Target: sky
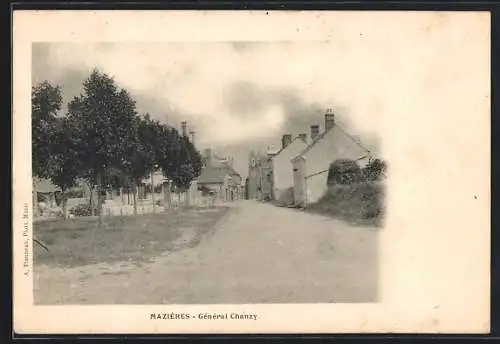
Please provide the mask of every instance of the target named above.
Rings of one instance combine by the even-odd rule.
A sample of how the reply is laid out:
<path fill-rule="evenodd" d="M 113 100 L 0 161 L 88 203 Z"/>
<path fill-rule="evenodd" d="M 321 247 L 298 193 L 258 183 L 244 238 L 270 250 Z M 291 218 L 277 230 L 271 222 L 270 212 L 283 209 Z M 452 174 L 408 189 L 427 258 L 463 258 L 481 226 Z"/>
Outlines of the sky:
<path fill-rule="evenodd" d="M 376 111 L 382 111 L 385 98 L 380 82 L 394 66 L 382 44 L 369 41 L 354 44 L 345 42 L 306 41 L 302 42 L 231 42 L 179 43 L 105 43 L 99 44 L 77 43 L 34 43 L 32 47 L 32 84 L 47 80 L 62 87 L 64 101 L 63 112 L 68 101 L 80 94 L 83 80 L 87 78 L 93 68 L 97 68 L 113 77 L 119 86 L 128 90 L 135 99 L 138 113 L 148 113 L 162 122 L 179 128 L 181 120 L 187 121 L 189 129 L 196 132 L 196 145 L 200 150 L 210 147 L 219 155 L 233 156 L 235 169 L 245 178 L 248 171 L 248 156 L 251 150 L 279 150 L 282 134 L 309 133 L 310 124 L 318 124 L 323 128 L 325 110 L 333 107 L 337 123 L 352 134 L 359 136 L 367 148 L 377 145 Z"/>

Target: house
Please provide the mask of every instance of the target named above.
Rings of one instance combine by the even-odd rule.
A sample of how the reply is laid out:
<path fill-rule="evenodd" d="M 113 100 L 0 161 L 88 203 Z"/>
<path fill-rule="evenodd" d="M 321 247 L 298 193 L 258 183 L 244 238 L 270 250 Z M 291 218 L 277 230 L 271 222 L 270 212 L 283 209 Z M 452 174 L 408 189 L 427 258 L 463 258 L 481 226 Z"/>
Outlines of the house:
<path fill-rule="evenodd" d="M 310 129 L 312 142 L 299 154 L 291 160 L 293 171 L 294 197 L 295 205 L 305 207 L 319 200 L 323 195 L 327 189 L 327 180 L 329 167 L 332 162 L 338 159 L 349 159 L 357 161 L 361 167 L 365 166 L 371 158 L 375 156 L 374 152 L 364 147 L 359 141 L 339 127 L 335 122 L 335 118 L 334 113 L 330 110 L 325 115 L 324 131 L 320 134 L 319 129 L 319 125 L 312 125 Z"/>
<path fill-rule="evenodd" d="M 33 180 L 33 202 L 34 212 L 37 216 L 39 211 L 38 207 L 38 203 L 42 202 L 46 203 L 48 207 L 52 208 L 56 206 L 56 194 L 62 191 L 58 186 L 53 184 L 50 180 L 42 178 L 38 178 L 34 177 Z"/>
<path fill-rule="evenodd" d="M 52 183 L 49 179 L 34 177 L 33 180 L 33 204 L 35 217 L 38 216 L 40 211 L 39 204 L 41 202 L 45 203 L 47 208 L 53 208 L 57 206 L 60 201 L 61 189 L 56 185 Z M 66 205 L 67 209 L 71 209 L 74 206 L 81 203 L 85 203 L 89 201 L 91 193 L 89 188 L 83 180 L 77 178 L 76 185 L 66 190 Z"/>
<path fill-rule="evenodd" d="M 206 149 L 203 158 L 203 162 L 204 166 L 200 175 L 197 180 L 197 188 L 202 191 L 202 194 L 206 196 L 208 193 L 213 192 L 221 199 L 229 201 L 239 199 L 241 192 L 241 176 L 232 168 L 232 158 L 226 158 L 220 157 L 213 153 L 211 149 Z"/>
<path fill-rule="evenodd" d="M 270 158 L 272 163 L 272 198 L 276 200 L 281 200 L 284 196 L 288 189 L 293 188 L 294 183 L 293 176 L 293 171 L 290 165 L 291 159 L 301 153 L 307 146 L 307 134 L 300 134 L 293 139 L 291 134 L 285 134 L 282 138 L 282 148 Z"/>
<path fill-rule="evenodd" d="M 252 151 L 249 157 L 249 169 L 246 187 L 246 198 L 251 199 L 264 200 L 272 198 L 272 174 L 273 164 L 271 159 L 276 153 L 269 151 L 265 153 L 260 152 L 256 153 Z"/>
<path fill-rule="evenodd" d="M 212 191 L 220 198 L 224 200 L 234 200 L 238 198 L 241 182 L 241 176 L 229 166 L 222 166 L 216 167 L 210 166 L 206 166 L 203 170 L 197 181 L 198 189 L 202 191 L 205 196 Z"/>

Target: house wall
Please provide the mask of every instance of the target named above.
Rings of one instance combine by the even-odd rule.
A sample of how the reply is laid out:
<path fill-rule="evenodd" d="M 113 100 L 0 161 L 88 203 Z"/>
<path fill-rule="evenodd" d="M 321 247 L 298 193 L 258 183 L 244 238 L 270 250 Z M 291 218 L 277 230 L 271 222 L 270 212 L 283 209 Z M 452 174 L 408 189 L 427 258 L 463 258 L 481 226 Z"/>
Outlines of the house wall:
<path fill-rule="evenodd" d="M 327 190 L 327 181 L 328 171 L 308 177 L 305 182 L 307 191 L 306 196 L 306 205 L 317 202 L 325 193 Z"/>
<path fill-rule="evenodd" d="M 319 200 L 327 190 L 327 182 L 328 170 L 331 163 L 338 159 L 350 159 L 355 160 L 364 156 L 368 153 L 358 145 L 336 127 L 334 127 L 305 154 L 305 172 L 307 193 L 306 204 L 310 204 Z M 364 159 L 363 162 L 368 160 Z"/>
<path fill-rule="evenodd" d="M 296 139 L 277 155 L 272 158 L 273 167 L 272 171 L 273 181 L 273 195 L 274 199 L 280 199 L 283 193 L 289 188 L 294 186 L 294 178 L 293 167 L 291 161 L 291 159 L 298 155 L 307 145 L 300 139 Z"/>
<path fill-rule="evenodd" d="M 253 168 L 250 168 L 249 171 L 247 187 L 247 198 L 250 199 L 257 199 L 258 197 L 258 187 L 260 186 L 259 177 L 259 171 L 257 167 Z"/>
<path fill-rule="evenodd" d="M 273 181 L 272 174 L 273 170 L 271 161 L 263 161 L 261 165 L 260 171 L 261 177 L 261 190 L 259 199 L 262 200 L 273 197 L 272 196 L 273 188 Z"/>
<path fill-rule="evenodd" d="M 294 202 L 296 206 L 304 206 L 306 201 L 306 188 L 305 181 L 306 183 L 305 174 L 305 161 L 302 157 L 298 159 L 293 161 L 292 164 L 293 170 L 294 192 Z"/>

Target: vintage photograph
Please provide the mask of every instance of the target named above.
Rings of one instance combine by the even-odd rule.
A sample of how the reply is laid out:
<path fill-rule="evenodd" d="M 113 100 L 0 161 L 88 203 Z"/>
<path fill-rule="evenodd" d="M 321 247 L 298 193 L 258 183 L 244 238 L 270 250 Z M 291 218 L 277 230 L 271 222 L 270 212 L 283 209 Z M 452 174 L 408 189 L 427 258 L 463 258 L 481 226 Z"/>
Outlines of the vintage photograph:
<path fill-rule="evenodd" d="M 13 16 L 12 204 L 13 208 L 13 327 L 18 334 L 109 334 L 460 333 L 485 333 L 489 330 L 490 294 L 490 17 L 488 12 L 362 11 L 121 11 L 16 11 Z"/>
<path fill-rule="evenodd" d="M 331 41 L 291 42 L 227 42 L 193 43 L 32 43 L 31 117 L 32 132 L 34 304 L 42 305 L 314 303 L 378 303 L 378 236 L 383 227 L 386 210 L 384 198 L 388 169 L 380 134 L 365 119 L 377 114 L 350 92 L 357 87 L 356 70 L 346 69 L 342 61 L 354 58 L 349 49 Z M 329 68 L 333 58 L 339 62 Z"/>

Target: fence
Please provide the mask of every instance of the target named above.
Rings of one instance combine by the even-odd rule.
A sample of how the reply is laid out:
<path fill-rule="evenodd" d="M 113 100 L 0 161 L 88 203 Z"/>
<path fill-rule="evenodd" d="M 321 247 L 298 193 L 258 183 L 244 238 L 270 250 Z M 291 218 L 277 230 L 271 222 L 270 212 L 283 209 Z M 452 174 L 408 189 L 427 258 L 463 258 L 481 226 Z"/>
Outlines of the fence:
<path fill-rule="evenodd" d="M 167 203 L 167 208 L 174 209 L 187 206 L 205 207 L 223 204 L 231 201 L 222 199 L 219 197 L 207 196 L 203 196 L 201 191 L 185 193 L 170 193 L 170 199 L 165 199 L 164 193 L 147 194 L 145 198 L 136 198 L 137 214 L 160 213 L 165 211 L 165 200 Z M 127 216 L 134 215 L 133 195 L 129 194 L 124 194 L 120 195 L 108 195 L 108 199 L 103 202 L 101 215 L 105 216 Z M 58 207 L 45 210 L 44 216 L 37 216 L 37 220 L 41 220 L 51 218 L 62 216 L 62 210 Z M 68 212 L 72 209 L 80 204 L 89 204 L 89 198 L 71 198 L 67 200 L 66 208 Z"/>

